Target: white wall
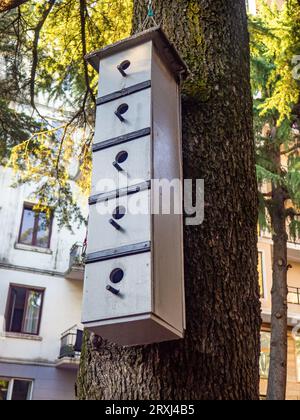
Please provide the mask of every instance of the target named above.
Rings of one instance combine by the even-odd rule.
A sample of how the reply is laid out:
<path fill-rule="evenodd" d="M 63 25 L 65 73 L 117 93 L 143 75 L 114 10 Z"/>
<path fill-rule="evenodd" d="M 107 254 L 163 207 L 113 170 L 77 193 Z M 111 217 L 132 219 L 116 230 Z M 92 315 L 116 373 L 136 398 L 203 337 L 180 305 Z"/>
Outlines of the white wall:
<path fill-rule="evenodd" d="M 248 0 L 248 12 L 251 14 L 256 15 L 257 11 L 256 4 L 256 0 Z"/>
<path fill-rule="evenodd" d="M 11 188 L 12 179 L 10 170 L 5 171 L 0 167 L 0 359 L 14 359 L 27 361 L 54 362 L 59 354 L 61 333 L 75 325 L 80 323 L 81 315 L 82 292 L 83 282 L 65 279 L 63 273 L 68 269 L 70 248 L 76 242 L 82 242 L 85 237 L 85 227 L 81 227 L 75 234 L 71 234 L 67 229 L 59 230 L 54 221 L 51 245 L 51 254 L 40 253 L 29 250 L 15 249 L 20 227 L 23 205 L 24 201 L 27 201 L 30 194 L 30 187 L 26 186 Z M 5 312 L 10 283 L 45 288 L 45 292 L 40 333 L 41 340 L 18 338 L 9 338 L 5 336 L 3 319 Z"/>
<path fill-rule="evenodd" d="M 49 270 L 64 273 L 68 267 L 70 249 L 75 242 L 83 242 L 86 234 L 86 228 L 83 226 L 73 234 L 65 228 L 59 230 L 55 219 L 53 225 L 51 241 L 51 254 L 34 252 L 15 249 L 15 245 L 18 239 L 24 202 L 29 200 L 33 187 L 26 185 L 16 188 L 11 187 L 13 181 L 12 170 L 8 169 L 0 168 L 0 263 L 12 264 L 20 266 L 31 267 L 42 270 Z M 87 209 L 83 209 L 85 213 Z"/>
<path fill-rule="evenodd" d="M 0 269 L 0 314 L 3 315 L 5 311 L 9 287 L 10 282 L 23 285 L 34 286 L 45 288 L 44 302 L 42 313 L 40 333 L 41 341 L 30 339 L 18 339 L 5 337 L 3 317 L 0 328 L 0 358 L 37 361 L 42 362 L 53 362 L 59 357 L 60 341 L 61 333 L 72 327 L 73 325 L 80 324 L 81 312 L 82 290 L 82 281 L 73 281 L 58 277 L 54 277 L 11 270 Z"/>
<path fill-rule="evenodd" d="M 20 364 L 2 363 L 0 362 L 0 372 L 3 377 L 25 379 L 33 379 L 32 400 L 75 400 L 75 385 L 77 373 L 76 371 L 71 371 L 56 369 L 52 367 L 38 366 L 26 365 Z"/>

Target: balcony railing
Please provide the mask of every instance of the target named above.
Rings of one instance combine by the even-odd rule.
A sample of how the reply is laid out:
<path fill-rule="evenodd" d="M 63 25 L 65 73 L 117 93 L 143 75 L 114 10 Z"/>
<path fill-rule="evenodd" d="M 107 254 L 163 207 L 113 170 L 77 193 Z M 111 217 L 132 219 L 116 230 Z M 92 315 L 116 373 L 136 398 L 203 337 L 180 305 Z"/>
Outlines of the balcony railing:
<path fill-rule="evenodd" d="M 65 275 L 67 279 L 76 280 L 83 280 L 84 270 L 84 264 L 86 251 L 86 247 L 84 244 L 80 243 L 75 243 L 72 247 L 70 251 L 69 267 Z"/>
<path fill-rule="evenodd" d="M 74 266 L 83 266 L 84 262 L 85 254 L 85 247 L 83 244 L 79 243 L 75 243 L 72 247 L 70 251 L 69 269 L 70 269 Z"/>
<path fill-rule="evenodd" d="M 289 237 L 288 242 L 289 245 L 300 245 L 300 238 L 292 239 L 294 238 Z"/>
<path fill-rule="evenodd" d="M 300 288 L 292 287 L 288 287 L 288 303 L 293 304 L 300 305 Z"/>
<path fill-rule="evenodd" d="M 71 328 L 63 333 L 62 332 L 61 339 L 61 343 L 59 359 L 66 358 L 79 358 L 80 356 L 82 346 L 83 330 L 79 329 L 77 325 L 76 325 Z"/>
<path fill-rule="evenodd" d="M 272 239 L 272 233 L 266 230 L 261 230 L 259 229 L 258 233 L 260 238 Z M 300 245 L 300 238 L 295 238 L 297 239 L 292 238 L 289 234 L 288 237 L 288 245 Z M 288 233 L 288 228 L 287 231 Z"/>

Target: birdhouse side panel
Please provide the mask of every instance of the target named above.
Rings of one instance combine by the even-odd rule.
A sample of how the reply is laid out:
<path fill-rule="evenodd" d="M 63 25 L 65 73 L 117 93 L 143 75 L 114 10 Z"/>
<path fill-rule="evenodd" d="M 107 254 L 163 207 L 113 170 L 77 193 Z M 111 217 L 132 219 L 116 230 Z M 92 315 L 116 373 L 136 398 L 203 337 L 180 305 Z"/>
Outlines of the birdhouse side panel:
<path fill-rule="evenodd" d="M 164 201 L 160 204 L 167 214 L 154 214 L 153 219 L 154 300 L 155 313 L 183 334 L 185 327 L 185 303 L 184 280 L 183 233 L 182 160 L 181 127 L 181 108 L 180 87 L 157 52 L 154 49 L 152 68 L 152 99 L 153 129 L 154 179 L 170 181 L 165 184 L 165 192 L 162 196 Z M 158 207 L 156 201 L 159 196 L 152 189 L 154 208 Z"/>

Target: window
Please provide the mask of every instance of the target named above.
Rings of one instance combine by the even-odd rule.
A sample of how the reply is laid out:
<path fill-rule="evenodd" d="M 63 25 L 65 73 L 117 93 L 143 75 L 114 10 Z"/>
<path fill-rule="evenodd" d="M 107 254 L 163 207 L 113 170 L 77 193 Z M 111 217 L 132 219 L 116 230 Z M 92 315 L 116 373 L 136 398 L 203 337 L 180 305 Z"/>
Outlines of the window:
<path fill-rule="evenodd" d="M 294 287 L 292 287 L 288 286 L 288 303 L 291 304 L 300 305 L 300 288 Z"/>
<path fill-rule="evenodd" d="M 271 337 L 271 333 L 269 332 L 261 332 L 261 344 L 260 365 L 260 374 L 262 378 L 268 378 L 269 374 L 270 360 Z"/>
<path fill-rule="evenodd" d="M 32 388 L 33 383 L 31 380 L 11 379 L 0 378 L 0 400 L 31 400 Z"/>
<path fill-rule="evenodd" d="M 10 286 L 6 320 L 6 331 L 9 332 L 33 335 L 38 335 L 39 333 L 41 318 L 41 312 L 42 308 L 44 291 L 40 290 L 16 286 Z"/>
<path fill-rule="evenodd" d="M 9 385 L 9 381 L 4 379 L 1 379 L 0 377 L 0 401 L 7 400 L 8 391 Z"/>
<path fill-rule="evenodd" d="M 264 284 L 264 267 L 263 254 L 264 253 L 260 252 L 258 254 L 258 267 L 259 281 L 260 293 L 260 297 L 263 298 L 265 297 Z"/>
<path fill-rule="evenodd" d="M 257 10 L 256 5 L 256 0 L 246 0 L 246 5 L 248 13 L 255 15 L 256 15 Z"/>
<path fill-rule="evenodd" d="M 33 205 L 24 204 L 22 219 L 19 237 L 19 243 L 22 244 L 34 246 L 42 248 L 49 248 L 50 244 L 52 225 L 52 219 L 47 218 L 46 212 L 38 212 L 33 209 Z"/>
<path fill-rule="evenodd" d="M 296 351 L 297 367 L 297 379 L 299 383 L 300 381 L 300 337 L 297 337 L 296 340 Z"/>

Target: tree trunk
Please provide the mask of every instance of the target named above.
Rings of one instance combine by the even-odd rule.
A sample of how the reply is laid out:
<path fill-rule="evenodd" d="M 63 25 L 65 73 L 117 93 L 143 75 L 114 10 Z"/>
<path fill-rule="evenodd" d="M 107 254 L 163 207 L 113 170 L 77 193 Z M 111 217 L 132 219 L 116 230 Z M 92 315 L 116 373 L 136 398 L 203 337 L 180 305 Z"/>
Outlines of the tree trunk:
<path fill-rule="evenodd" d="M 187 332 L 184 340 L 134 348 L 121 348 L 92 335 L 85 343 L 77 385 L 78 398 L 85 399 L 155 400 L 216 399 L 259 399 L 260 309 L 257 269 L 257 191 L 253 134 L 252 129 L 252 102 L 249 71 L 249 46 L 245 0 L 228 1 L 224 0 L 163 0 L 154 2 L 155 19 L 162 24 L 164 30 L 177 47 L 190 68 L 192 75 L 183 88 L 183 130 L 184 176 L 190 179 L 205 178 L 206 209 L 205 222 L 200 226 L 185 227 L 185 270 L 187 317 Z M 134 29 L 146 18 L 145 0 L 134 0 Z"/>
<path fill-rule="evenodd" d="M 17 7 L 28 1 L 29 0 L 0 0 L 0 13 L 7 11 L 8 11 Z"/>
<path fill-rule="evenodd" d="M 288 268 L 287 251 L 286 214 L 285 203 L 286 199 L 286 195 L 282 188 L 273 185 L 272 198 L 272 206 L 270 211 L 273 233 L 273 241 L 274 245 L 273 252 L 273 275 L 272 298 L 271 335 L 270 370 L 269 373 L 267 398 L 270 400 L 285 400 L 286 395 L 287 373 L 287 314 L 288 312 L 287 299 L 288 290 L 287 285 L 287 274 Z"/>

